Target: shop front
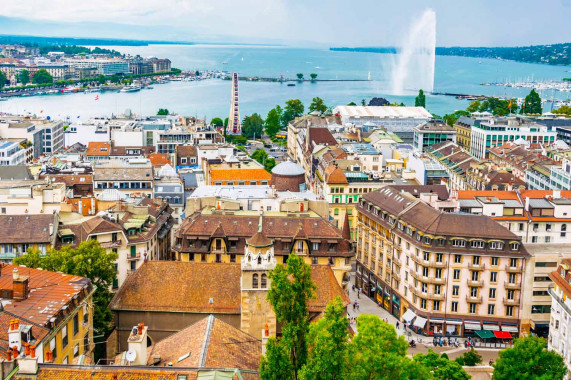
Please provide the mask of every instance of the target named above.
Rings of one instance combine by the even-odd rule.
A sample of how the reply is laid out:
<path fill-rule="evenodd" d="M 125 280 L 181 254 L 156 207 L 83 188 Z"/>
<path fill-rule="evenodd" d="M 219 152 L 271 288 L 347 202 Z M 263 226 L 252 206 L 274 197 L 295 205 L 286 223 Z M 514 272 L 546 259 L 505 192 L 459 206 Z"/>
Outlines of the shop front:
<path fill-rule="evenodd" d="M 476 336 L 475 331 L 477 331 L 482 330 L 482 326 L 480 322 L 478 321 L 466 321 L 468 320 L 464 321 L 464 327 L 463 336 L 466 337 L 472 337 Z"/>
<path fill-rule="evenodd" d="M 392 296 L 392 315 L 398 319 L 399 321 L 400 319 L 400 309 L 401 311 L 400 304 L 400 297 L 397 295 L 393 293 Z"/>
<path fill-rule="evenodd" d="M 427 331 L 429 336 L 440 336 L 444 335 L 444 319 L 442 318 L 435 317 L 431 317 L 428 323 L 428 327 Z"/>
<path fill-rule="evenodd" d="M 459 319 L 448 319 L 445 321 L 446 335 L 449 336 L 459 336 L 461 335 L 461 331 L 462 321 Z"/>
<path fill-rule="evenodd" d="M 418 334 L 422 334 L 426 335 L 426 331 L 424 330 L 426 326 L 427 322 L 427 320 L 426 316 L 417 315 L 412 324 L 411 328 Z"/>

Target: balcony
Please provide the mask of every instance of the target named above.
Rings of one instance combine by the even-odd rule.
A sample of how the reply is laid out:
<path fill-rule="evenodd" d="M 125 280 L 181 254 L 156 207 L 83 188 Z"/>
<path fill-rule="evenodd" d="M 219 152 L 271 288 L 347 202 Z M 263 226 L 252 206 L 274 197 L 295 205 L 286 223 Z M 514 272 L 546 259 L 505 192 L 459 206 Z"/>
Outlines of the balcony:
<path fill-rule="evenodd" d="M 485 264 L 480 262 L 479 264 L 469 263 L 468 262 L 468 267 L 470 270 L 474 270 L 483 271 L 485 268 Z"/>
<path fill-rule="evenodd" d="M 520 273 L 522 272 L 522 268 L 521 266 L 517 266 L 513 267 L 509 265 L 506 265 L 505 268 L 506 272 L 513 273 Z"/>
<path fill-rule="evenodd" d="M 505 283 L 505 288 L 509 290 L 520 290 L 521 288 L 521 284 L 511 283 Z"/>
<path fill-rule="evenodd" d="M 438 278 L 430 277 L 425 280 L 426 281 L 431 284 L 438 284 L 442 285 L 446 284 L 446 278 Z"/>
<path fill-rule="evenodd" d="M 485 283 L 481 280 L 474 280 L 468 279 L 467 282 L 467 286 L 472 287 L 482 287 L 484 284 Z"/>
<path fill-rule="evenodd" d="M 431 267 L 438 268 L 444 268 L 447 266 L 447 262 L 445 261 L 439 261 L 431 260 L 428 265 Z"/>
<path fill-rule="evenodd" d="M 411 254 L 411 257 L 414 262 L 424 266 L 428 266 L 430 263 L 430 261 L 424 260 L 422 256 L 416 256 L 415 254 Z"/>
<path fill-rule="evenodd" d="M 106 241 L 108 242 L 100 242 L 100 246 L 107 249 L 109 248 L 113 248 L 120 247 L 122 243 L 122 240 L 118 239 L 120 240 Z"/>
<path fill-rule="evenodd" d="M 139 260 L 141 256 L 140 253 L 137 252 L 135 255 L 129 254 L 127 257 L 127 261 L 130 261 Z"/>
<path fill-rule="evenodd" d="M 519 299 L 510 299 L 504 298 L 504 305 L 511 306 L 518 306 L 520 303 Z"/>
<path fill-rule="evenodd" d="M 440 293 L 441 294 L 437 294 L 432 292 L 428 292 L 426 295 L 426 296 L 428 299 L 437 300 L 444 300 L 444 294 Z"/>
<path fill-rule="evenodd" d="M 466 296 L 466 302 L 469 303 L 477 303 L 481 304 L 482 302 L 483 301 L 481 295 L 480 297 L 476 297 Z"/>

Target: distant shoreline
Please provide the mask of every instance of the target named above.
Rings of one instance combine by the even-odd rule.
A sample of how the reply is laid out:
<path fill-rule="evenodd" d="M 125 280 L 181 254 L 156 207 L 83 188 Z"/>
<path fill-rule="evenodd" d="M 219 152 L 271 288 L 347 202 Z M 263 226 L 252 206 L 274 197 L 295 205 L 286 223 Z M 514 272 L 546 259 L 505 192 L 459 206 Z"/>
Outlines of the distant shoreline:
<path fill-rule="evenodd" d="M 529 63 L 544 64 L 558 66 L 571 66 L 571 43 L 562 43 L 564 44 L 541 45 L 518 47 L 436 47 L 435 54 L 442 56 L 457 56 L 473 58 L 478 58 L 495 59 L 525 63 Z M 329 51 L 365 52 L 372 53 L 397 54 L 399 49 L 395 47 L 330 47 Z"/>

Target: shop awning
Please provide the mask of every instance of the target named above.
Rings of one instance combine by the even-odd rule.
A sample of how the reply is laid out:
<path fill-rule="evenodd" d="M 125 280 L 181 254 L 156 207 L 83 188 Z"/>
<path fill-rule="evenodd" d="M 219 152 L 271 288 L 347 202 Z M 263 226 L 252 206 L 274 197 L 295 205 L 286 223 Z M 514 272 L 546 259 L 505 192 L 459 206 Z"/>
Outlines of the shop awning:
<path fill-rule="evenodd" d="M 504 331 L 493 331 L 493 335 L 494 334 L 496 338 L 503 339 L 512 339 L 510 332 Z"/>
<path fill-rule="evenodd" d="M 446 324 L 449 325 L 461 325 L 462 323 L 462 321 L 458 320 L 446 320 Z"/>
<path fill-rule="evenodd" d="M 496 331 L 500 330 L 499 326 L 497 325 L 483 324 L 482 330 Z"/>
<path fill-rule="evenodd" d="M 477 331 L 475 330 L 481 330 L 481 324 L 477 322 L 465 322 L 464 325 L 465 329 Z"/>
<path fill-rule="evenodd" d="M 494 332 L 487 330 L 479 330 L 475 331 L 475 333 L 477 336 L 483 339 L 495 338 Z"/>
<path fill-rule="evenodd" d="M 512 333 L 516 333 L 518 332 L 518 328 L 515 326 L 506 326 L 502 325 L 501 328 L 502 331 L 506 331 Z"/>
<path fill-rule="evenodd" d="M 420 328 L 424 328 L 427 322 L 427 319 L 423 318 L 419 316 L 418 315 L 414 321 L 413 325 Z"/>
<path fill-rule="evenodd" d="M 402 318 L 408 323 L 410 323 L 416 316 L 416 315 L 412 309 L 408 309 L 404 314 Z"/>

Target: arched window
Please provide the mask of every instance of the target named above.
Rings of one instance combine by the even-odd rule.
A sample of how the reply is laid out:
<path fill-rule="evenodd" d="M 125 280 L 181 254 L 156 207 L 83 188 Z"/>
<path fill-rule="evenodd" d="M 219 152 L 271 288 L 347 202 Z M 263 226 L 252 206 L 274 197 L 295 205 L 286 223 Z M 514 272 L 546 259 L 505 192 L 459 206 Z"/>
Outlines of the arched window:
<path fill-rule="evenodd" d="M 261 256 L 258 256 L 257 262 L 258 264 L 262 264 L 262 260 Z"/>
<path fill-rule="evenodd" d="M 258 287 L 258 274 L 253 274 L 252 281 L 252 287 L 257 289 Z"/>
<path fill-rule="evenodd" d="M 266 274 L 262 274 L 261 277 L 261 288 L 265 289 L 267 286 L 267 278 Z"/>

